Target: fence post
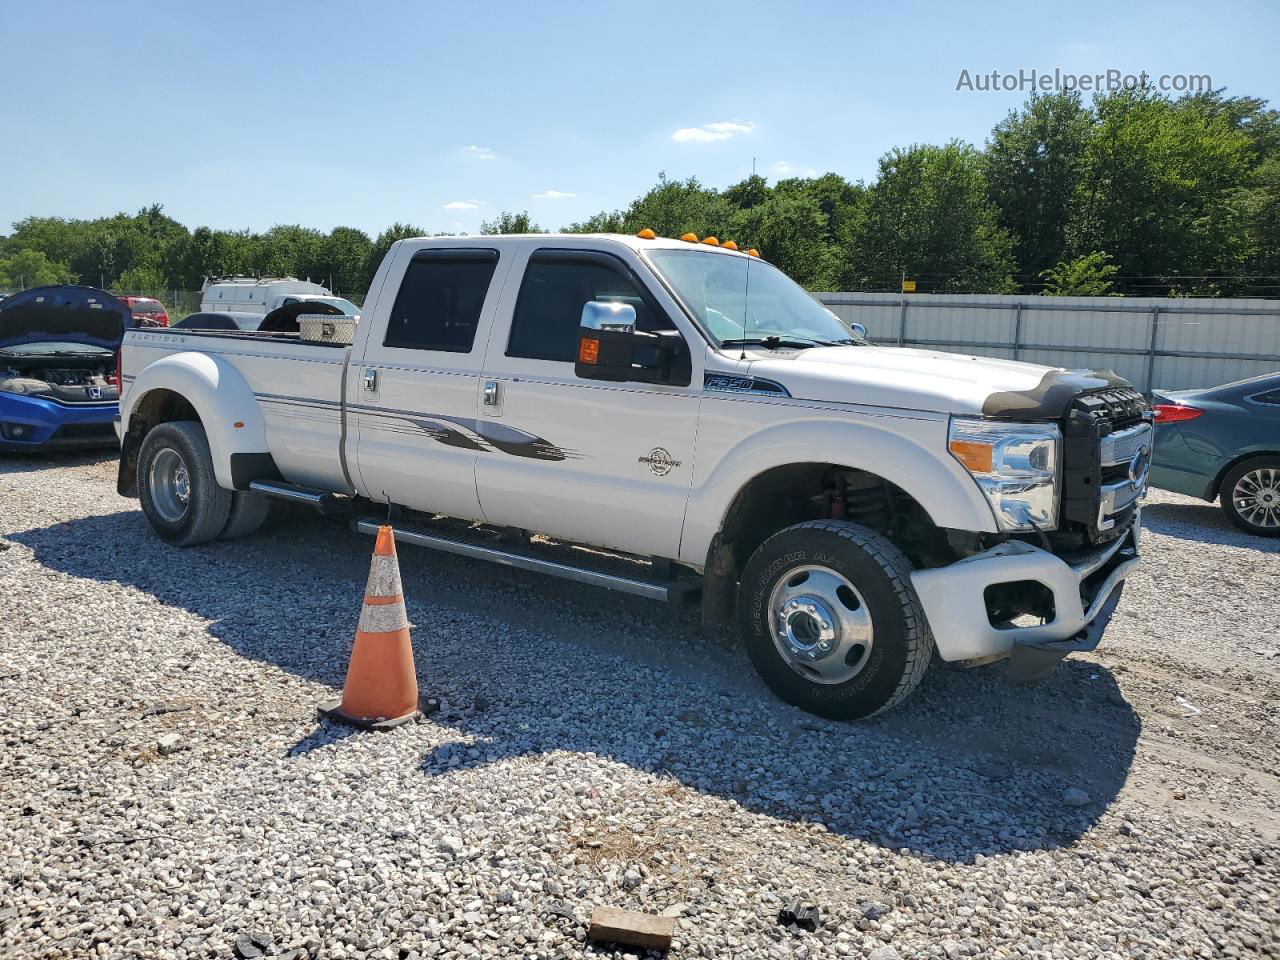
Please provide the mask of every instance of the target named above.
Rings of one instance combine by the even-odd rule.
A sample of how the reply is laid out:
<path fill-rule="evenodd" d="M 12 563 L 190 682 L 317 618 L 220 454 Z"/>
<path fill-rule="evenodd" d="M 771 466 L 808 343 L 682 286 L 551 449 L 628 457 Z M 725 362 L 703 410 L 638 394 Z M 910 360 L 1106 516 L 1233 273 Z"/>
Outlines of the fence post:
<path fill-rule="evenodd" d="M 1023 304 L 1020 300 L 1016 305 L 1013 346 L 1013 359 L 1016 361 L 1020 359 L 1022 344 L 1022 324 Z"/>
<path fill-rule="evenodd" d="M 904 346 L 905 342 L 906 323 L 908 307 L 908 300 L 904 295 L 901 301 L 901 308 L 897 341 L 897 345 L 900 347 Z"/>
<path fill-rule="evenodd" d="M 1151 328 L 1147 356 L 1146 386 L 1145 393 L 1150 395 L 1154 388 L 1154 370 L 1156 358 L 1156 352 L 1158 329 L 1161 308 L 1157 304 L 1152 310 L 1150 324 Z"/>

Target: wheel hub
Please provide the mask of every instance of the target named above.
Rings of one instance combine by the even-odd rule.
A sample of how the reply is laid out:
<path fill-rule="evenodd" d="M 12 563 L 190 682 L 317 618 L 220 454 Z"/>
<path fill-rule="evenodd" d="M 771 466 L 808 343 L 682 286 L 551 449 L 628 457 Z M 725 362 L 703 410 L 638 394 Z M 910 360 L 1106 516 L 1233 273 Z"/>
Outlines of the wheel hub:
<path fill-rule="evenodd" d="M 186 514 L 189 507 L 191 495 L 191 480 L 188 467 L 181 455 L 172 448 L 165 448 L 158 451 L 152 459 L 149 472 L 149 483 L 152 505 L 161 518 L 170 523 L 179 523 Z"/>
<path fill-rule="evenodd" d="M 812 682 L 823 684 L 844 683 L 856 676 L 869 661 L 874 639 L 872 620 L 864 598 L 847 578 L 833 569 L 817 565 L 808 565 L 789 570 L 774 586 L 769 599 L 769 627 L 778 653 L 790 668 Z"/>
<path fill-rule="evenodd" d="M 814 661 L 830 655 L 834 651 L 836 638 L 835 616 L 820 598 L 808 594 L 788 600 L 783 606 L 779 616 L 779 626 L 793 655 Z"/>
<path fill-rule="evenodd" d="M 1233 492 L 1233 500 L 1236 511 L 1247 522 L 1259 527 L 1271 528 L 1280 527 L 1280 470 L 1264 467 L 1249 472 L 1240 477 Z"/>

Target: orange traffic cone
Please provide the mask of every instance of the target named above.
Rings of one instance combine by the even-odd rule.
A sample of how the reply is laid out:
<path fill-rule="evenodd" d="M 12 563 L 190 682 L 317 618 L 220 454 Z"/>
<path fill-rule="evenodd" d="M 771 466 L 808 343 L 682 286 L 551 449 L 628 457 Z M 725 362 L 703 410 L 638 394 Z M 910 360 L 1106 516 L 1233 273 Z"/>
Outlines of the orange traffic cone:
<path fill-rule="evenodd" d="M 415 667 L 392 527 L 383 525 L 379 528 L 363 605 L 341 700 L 322 703 L 319 710 L 334 719 L 369 729 L 390 729 L 420 716 Z"/>

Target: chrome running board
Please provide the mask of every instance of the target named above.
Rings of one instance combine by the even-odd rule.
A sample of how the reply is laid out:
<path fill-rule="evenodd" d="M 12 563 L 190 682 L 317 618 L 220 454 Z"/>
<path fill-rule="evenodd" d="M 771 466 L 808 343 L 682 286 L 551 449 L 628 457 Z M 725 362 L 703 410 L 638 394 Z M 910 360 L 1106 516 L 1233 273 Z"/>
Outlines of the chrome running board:
<path fill-rule="evenodd" d="M 545 559 L 527 554 L 457 537 L 444 535 L 409 525 L 393 525 L 396 541 L 475 559 L 485 560 L 509 567 L 548 575 L 663 602 L 676 600 L 697 587 L 695 583 L 678 580 L 657 581 L 626 577 Z M 375 535 L 383 522 L 375 519 L 363 518 L 352 520 L 352 528 L 359 533 Z"/>

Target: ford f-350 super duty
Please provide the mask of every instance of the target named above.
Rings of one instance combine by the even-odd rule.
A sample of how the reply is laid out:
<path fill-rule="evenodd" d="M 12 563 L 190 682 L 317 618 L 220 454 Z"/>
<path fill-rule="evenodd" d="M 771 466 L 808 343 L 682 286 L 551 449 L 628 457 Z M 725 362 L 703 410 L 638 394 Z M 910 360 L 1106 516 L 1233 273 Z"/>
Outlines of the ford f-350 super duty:
<path fill-rule="evenodd" d="M 131 329 L 123 340 L 119 490 L 138 497 L 155 532 L 178 546 L 249 535 L 262 523 L 271 497 L 350 514 L 352 526 L 369 533 L 391 512 L 400 540 L 660 599 L 700 592 L 706 621 L 737 624 L 755 668 L 781 698 L 829 718 L 861 718 L 896 706 L 916 687 L 932 657 L 971 665 L 1011 656 L 1010 674 L 1042 676 L 1065 654 L 1095 647 L 1136 561 L 1153 432 L 1148 406 L 1137 391 L 1109 372 L 1081 372 L 973 356 L 874 346 L 754 252 L 643 235 L 532 235 L 408 239 L 393 245 L 373 280 L 352 344 L 308 341 L 301 335 Z"/>

